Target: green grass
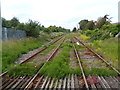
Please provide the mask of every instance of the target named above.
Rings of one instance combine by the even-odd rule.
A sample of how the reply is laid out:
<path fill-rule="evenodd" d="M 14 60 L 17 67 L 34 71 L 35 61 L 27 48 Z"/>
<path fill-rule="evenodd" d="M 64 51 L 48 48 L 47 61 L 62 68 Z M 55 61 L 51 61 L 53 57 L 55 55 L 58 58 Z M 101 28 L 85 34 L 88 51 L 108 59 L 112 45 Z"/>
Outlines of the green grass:
<path fill-rule="evenodd" d="M 8 71 L 7 76 L 11 77 L 14 76 L 22 76 L 27 75 L 31 76 L 36 74 L 39 69 L 43 64 L 44 63 L 42 63 L 35 67 L 36 64 L 34 63 L 24 63 L 26 64 L 16 65 L 10 65 L 9 70 L 8 68 L 9 73 Z"/>
<path fill-rule="evenodd" d="M 11 64 L 14 64 L 15 60 L 23 54 L 27 53 L 27 52 L 37 48 L 41 46 L 45 41 L 39 42 L 41 41 L 37 41 L 37 39 L 31 38 L 25 38 L 27 39 L 19 40 L 11 40 L 3 42 L 2 43 L 2 47 L 3 45 L 2 50 L 2 70 L 3 72 L 7 70 Z"/>
<path fill-rule="evenodd" d="M 100 41 L 102 40 L 98 41 L 100 40 L 94 41 L 91 45 L 91 47 L 95 49 L 95 51 L 99 53 L 99 54 L 103 56 L 103 57 L 107 62 L 111 62 L 111 63 L 114 67 L 118 68 L 118 39 L 116 38 L 113 38 L 104 40 Z"/>
<path fill-rule="evenodd" d="M 68 39 L 70 39 L 74 37 L 78 37 L 82 34 L 78 33 L 69 33 L 71 34 L 67 34 L 66 37 Z"/>
<path fill-rule="evenodd" d="M 71 52 L 70 51 L 72 47 L 72 46 L 69 42 L 69 41 L 65 43 L 63 44 L 65 45 L 61 46 L 62 50 L 59 55 L 50 62 L 47 62 L 45 66 L 41 69 L 40 74 L 46 76 L 60 79 L 60 78 L 65 76 L 69 74 L 76 74 L 79 75 L 77 74 L 81 75 L 81 72 L 79 68 L 77 68 L 74 70 L 71 69 L 69 65 L 70 55 L 71 54 L 67 52 Z"/>
<path fill-rule="evenodd" d="M 96 75 L 103 76 L 117 76 L 118 75 L 115 71 L 104 68 L 90 68 L 92 69 L 87 70 L 89 69 L 85 69 L 85 75 L 89 76 L 90 75 L 95 75 L 98 76 Z"/>
<path fill-rule="evenodd" d="M 106 60 L 107 58 L 108 63 L 110 59 L 112 63 L 116 68 L 118 65 L 118 44 L 117 46 L 118 42 L 117 38 L 111 38 L 113 39 L 103 40 L 105 41 L 99 40 L 97 40 L 90 44 L 88 45 L 91 45 L 92 49 L 94 46 L 95 51 L 96 51 L 102 55 Z M 92 75 L 92 74 L 94 75 L 98 75 L 103 76 L 101 75 L 106 76 L 117 76 L 117 73 L 114 71 L 106 67 L 107 68 L 90 68 L 86 67 L 89 65 L 87 64 L 92 64 L 92 63 L 85 63 L 83 64 L 86 75 Z M 79 50 L 84 49 L 83 45 L 82 47 L 77 45 L 75 45 L 78 51 Z M 97 65 L 105 65 L 105 63 L 95 62 L 97 63 L 93 63 L 93 64 Z M 81 60 L 81 62 L 84 62 L 84 60 Z"/>
<path fill-rule="evenodd" d="M 46 48 L 48 49 L 44 50 L 41 54 L 40 52 L 40 55 L 44 55 L 44 56 L 53 49 L 63 41 L 63 39 L 59 41 L 48 47 Z"/>

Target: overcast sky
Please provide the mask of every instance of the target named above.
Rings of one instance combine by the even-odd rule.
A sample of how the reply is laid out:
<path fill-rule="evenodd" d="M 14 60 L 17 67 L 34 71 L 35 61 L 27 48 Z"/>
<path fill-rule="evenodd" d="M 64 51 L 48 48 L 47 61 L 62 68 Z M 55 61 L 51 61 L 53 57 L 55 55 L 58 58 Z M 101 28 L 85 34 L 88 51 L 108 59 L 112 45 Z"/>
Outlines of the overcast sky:
<path fill-rule="evenodd" d="M 16 17 L 18 18 L 20 22 L 27 22 L 29 18 L 30 19 L 38 21 L 43 25 L 46 27 L 50 26 L 51 25 L 61 26 L 65 28 L 72 29 L 77 26 L 78 22 L 83 19 L 93 20 L 97 20 L 98 17 L 101 17 L 105 15 L 105 14 L 109 14 L 111 18 L 112 17 L 113 17 L 112 20 L 113 24 L 114 22 L 118 22 L 118 4 L 119 0 L 1 0 L 1 16 L 8 20 L 9 20 L 14 17 Z"/>

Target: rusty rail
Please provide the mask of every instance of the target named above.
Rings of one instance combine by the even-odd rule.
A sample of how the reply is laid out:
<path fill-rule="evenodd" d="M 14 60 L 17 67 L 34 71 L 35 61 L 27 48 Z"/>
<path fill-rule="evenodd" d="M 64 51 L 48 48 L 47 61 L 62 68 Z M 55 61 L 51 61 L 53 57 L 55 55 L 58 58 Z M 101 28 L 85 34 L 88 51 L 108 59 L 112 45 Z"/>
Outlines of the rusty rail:
<path fill-rule="evenodd" d="M 109 63 L 103 58 L 98 54 L 90 48 L 87 46 L 76 37 L 74 37 L 78 42 L 84 46 L 96 56 L 100 59 L 106 63 L 106 65 L 107 65 L 112 68 L 112 69 L 118 73 L 119 76 L 120 74 L 120 72 L 116 69 Z"/>
<path fill-rule="evenodd" d="M 37 55 L 47 49 L 47 47 L 42 48 L 40 51 L 39 51 L 30 57 L 18 64 L 23 64 L 31 60 L 31 58 L 35 57 Z M 62 37 L 59 38 L 54 41 L 53 41 L 51 45 L 62 39 Z M 50 46 L 49 44 L 48 46 Z"/>
<path fill-rule="evenodd" d="M 79 56 L 78 52 L 75 47 L 73 43 L 73 45 L 74 51 L 76 56 L 79 63 L 79 66 L 82 72 L 83 79 L 85 83 L 85 85 L 87 89 L 88 90 L 89 90 L 89 88 L 86 77 L 84 72 L 83 67 L 80 60 L 80 56 Z M 72 43 L 74 42 L 73 40 Z"/>
<path fill-rule="evenodd" d="M 42 48 L 40 51 L 39 51 L 30 57 L 18 64 L 23 64 L 29 61 L 34 57 L 40 53 L 47 49 L 47 47 Z M 62 39 L 64 37 L 61 37 L 53 41 L 51 45 Z M 1 72 L 0 77 L 1 77 L 8 73 L 8 71 L 6 71 L 2 73 Z M 49 44 L 48 46 L 50 46 Z"/>
<path fill-rule="evenodd" d="M 33 83 L 32 82 L 36 79 L 39 74 L 40 70 L 47 64 L 45 63 L 39 70 L 37 73 L 28 84 L 25 88 L 25 89 L 30 88 L 31 88 L 31 87 Z M 59 48 L 63 43 L 65 40 L 65 38 L 62 43 L 57 46 L 57 47 L 51 55 L 46 61 L 47 62 L 51 60 L 59 49 Z"/>

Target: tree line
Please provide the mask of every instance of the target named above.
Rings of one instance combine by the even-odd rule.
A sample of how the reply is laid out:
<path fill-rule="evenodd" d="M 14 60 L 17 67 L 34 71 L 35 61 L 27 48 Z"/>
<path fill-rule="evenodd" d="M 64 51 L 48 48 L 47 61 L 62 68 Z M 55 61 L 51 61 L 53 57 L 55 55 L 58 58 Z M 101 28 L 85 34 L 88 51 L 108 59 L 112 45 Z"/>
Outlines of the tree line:
<path fill-rule="evenodd" d="M 61 27 L 61 26 L 58 27 L 54 25 L 55 26 L 50 26 L 47 28 L 43 26 L 45 25 L 41 25 L 38 21 L 34 21 L 30 19 L 29 18 L 28 22 L 24 23 L 21 23 L 18 18 L 14 17 L 10 20 L 6 20 L 5 18 L 2 18 L 2 27 L 10 28 L 14 30 L 22 30 L 26 31 L 27 36 L 34 37 L 38 37 L 39 36 L 39 32 L 42 31 L 48 34 L 52 33 L 53 32 L 62 32 L 66 33 L 70 32 L 70 29 L 66 29 Z"/>
<path fill-rule="evenodd" d="M 84 34 L 90 37 L 90 40 L 102 40 L 114 37 L 120 32 L 120 24 L 119 23 L 117 24 L 111 24 L 111 18 L 112 17 L 108 18 L 109 15 L 105 15 L 105 16 L 98 18 L 98 20 L 94 22 L 93 20 L 91 21 L 90 21 L 86 19 L 80 21 L 79 24 L 79 30 L 81 30 L 81 34 Z M 76 27 L 74 27 L 73 30 L 73 32 L 77 31 Z"/>
<path fill-rule="evenodd" d="M 112 17 L 108 18 L 109 15 L 104 15 L 103 17 L 99 17 L 97 21 L 92 21 L 94 20 L 89 21 L 88 19 L 81 20 L 78 24 L 79 24 L 79 30 L 83 30 L 81 31 L 88 30 L 93 30 L 98 28 L 98 29 L 102 28 L 103 25 L 107 25 L 110 24 L 111 20 Z M 73 29 L 73 32 L 77 30 L 75 26 Z"/>

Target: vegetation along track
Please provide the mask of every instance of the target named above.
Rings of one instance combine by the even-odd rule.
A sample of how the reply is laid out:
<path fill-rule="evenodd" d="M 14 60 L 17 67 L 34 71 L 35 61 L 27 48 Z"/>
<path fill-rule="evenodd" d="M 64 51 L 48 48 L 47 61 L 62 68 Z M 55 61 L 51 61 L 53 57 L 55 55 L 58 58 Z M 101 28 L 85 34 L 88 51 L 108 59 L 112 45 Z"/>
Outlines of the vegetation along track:
<path fill-rule="evenodd" d="M 61 88 L 68 89 L 72 88 L 71 89 L 81 88 L 92 89 L 96 88 L 97 89 L 101 88 L 102 89 L 106 89 L 110 88 L 108 89 L 118 88 L 118 85 L 120 85 L 120 77 L 116 76 L 103 76 L 99 75 L 95 76 L 91 74 L 91 73 L 87 75 L 84 65 L 84 63 L 82 59 L 83 59 L 82 56 L 85 56 L 81 54 L 83 53 L 80 53 L 80 50 L 83 48 L 79 48 L 77 44 L 75 44 L 75 39 L 71 41 L 73 45 L 74 51 L 74 55 L 75 53 L 76 59 L 78 60 L 79 70 L 80 68 L 82 73 L 81 77 L 80 75 L 71 73 L 59 79 L 54 78 L 43 75 L 41 75 L 39 74 L 41 69 L 46 65 L 46 63 L 42 66 L 35 76 L 30 76 L 14 77 L 10 78 L 10 79 L 5 76 L 3 78 L 3 89 L 6 88 L 25 88 L 23 89 L 31 88 L 52 89 L 56 89 L 56 88 L 60 89 Z M 50 60 L 54 57 L 55 53 L 62 44 L 62 43 L 57 46 L 57 47 L 51 55 L 46 61 L 46 62 Z M 90 52 L 86 52 L 85 54 L 90 54 L 91 56 L 91 53 Z M 86 57 L 87 59 L 89 58 L 87 57 Z M 97 59 L 94 60 L 97 61 Z M 100 65 L 103 66 L 105 65 Z M 92 64 L 94 64 L 93 62 Z M 99 68 L 101 68 L 100 66 Z M 53 71 L 52 73 L 54 73 Z M 89 60 L 90 62 L 90 59 Z M 4 78 L 5 77 L 7 78 Z"/>
<path fill-rule="evenodd" d="M 89 88 L 85 74 L 81 63 L 80 60 L 79 54 L 74 45 L 73 43 L 73 45 L 75 54 L 77 59 L 79 63 L 79 66 L 82 72 L 82 75 L 86 88 L 89 90 Z M 71 42 L 74 43 L 74 41 Z"/>
<path fill-rule="evenodd" d="M 86 73 L 85 68 L 82 68 L 84 66 L 83 61 L 83 55 L 81 55 L 83 53 L 80 53 L 79 55 L 78 51 L 75 49 L 75 50 L 77 57 L 78 57 L 78 59 L 80 54 L 80 60 L 79 58 L 79 63 L 81 63 L 80 67 L 81 67 L 82 73 L 84 80 L 85 84 L 86 82 L 86 88 L 89 84 L 89 88 L 93 88 L 98 89 L 99 88 L 106 89 L 110 88 L 108 89 L 113 89 L 117 88 L 115 89 L 119 88 L 120 82 L 120 77 L 116 75 L 117 76 L 111 76 L 101 75 L 99 76 L 100 73 L 103 73 L 99 71 L 98 75 L 97 76 L 95 75 L 96 73 L 97 75 L 96 70 L 92 70 L 94 71 L 91 73 L 88 74 L 90 75 L 86 75 Z M 93 52 L 93 50 L 91 51 L 90 47 L 89 50 L 88 47 L 84 45 L 81 41 L 78 42 L 80 42 L 79 46 L 81 44 L 82 45 L 86 47 L 87 47 L 88 50 L 92 52 L 93 54 L 93 55 L 97 53 Z M 118 71 L 117 71 L 112 68 L 115 72 L 119 75 Z M 89 54 L 89 55 L 92 53 L 88 52 L 83 54 Z M 85 57 L 88 59 L 85 59 L 90 61 L 90 58 Z M 108 66 L 111 68 L 111 66 L 107 65 Z M 78 41 L 78 38 L 74 38 L 77 39 Z M 92 57 L 95 57 L 97 55 L 94 56 Z M 94 64 L 94 62 L 91 63 Z M 75 43 L 74 40 L 73 42 Z M 91 68 L 86 68 L 89 69 Z M 103 72 L 106 73 L 108 72 Z M 75 47 L 74 45 L 74 49 Z M 100 57 L 99 59 L 101 59 Z M 102 68 L 101 66 L 100 68 Z M 97 69 L 99 69 L 98 67 Z M 100 62 L 99 63 L 100 65 Z"/>
<path fill-rule="evenodd" d="M 63 38 L 63 37 L 64 36 L 60 37 L 56 39 L 55 39 L 52 41 L 46 44 L 48 45 L 46 47 L 42 47 L 40 50 L 29 57 L 21 62 L 21 60 L 19 64 L 22 64 L 32 61 L 35 56 L 36 58 L 36 56 L 44 51 L 49 47 L 59 41 Z M 8 71 L 3 72 L 1 75 L 0 73 L 0 77 L 8 73 Z"/>
<path fill-rule="evenodd" d="M 78 39 L 79 44 L 82 44 L 84 46 L 97 57 L 101 60 L 108 66 L 116 72 L 118 73 L 119 76 L 120 74 L 120 72 L 116 69 L 103 58 L 98 54 L 92 50 L 92 49 L 87 46 L 81 41 L 76 37 L 74 37 L 77 41 Z"/>
<path fill-rule="evenodd" d="M 44 63 L 44 64 L 39 70 L 36 74 L 35 76 L 29 76 L 25 75 L 27 76 L 17 77 L 13 77 L 9 78 L 5 76 L 4 76 L 1 78 L 0 79 L 2 80 L 2 84 L 1 84 L 0 88 L 4 89 L 8 89 L 12 88 L 16 89 L 14 88 L 22 88 L 23 89 L 24 88 L 25 89 L 33 87 L 33 85 L 36 81 L 40 80 L 43 76 L 39 76 L 39 74 L 40 70 L 44 67 L 46 63 Z M 47 62 L 51 60 L 59 49 L 61 45 L 62 45 L 65 40 L 65 39 L 61 42 L 63 43 L 60 43 L 57 47 L 52 53 L 46 61 Z"/>

